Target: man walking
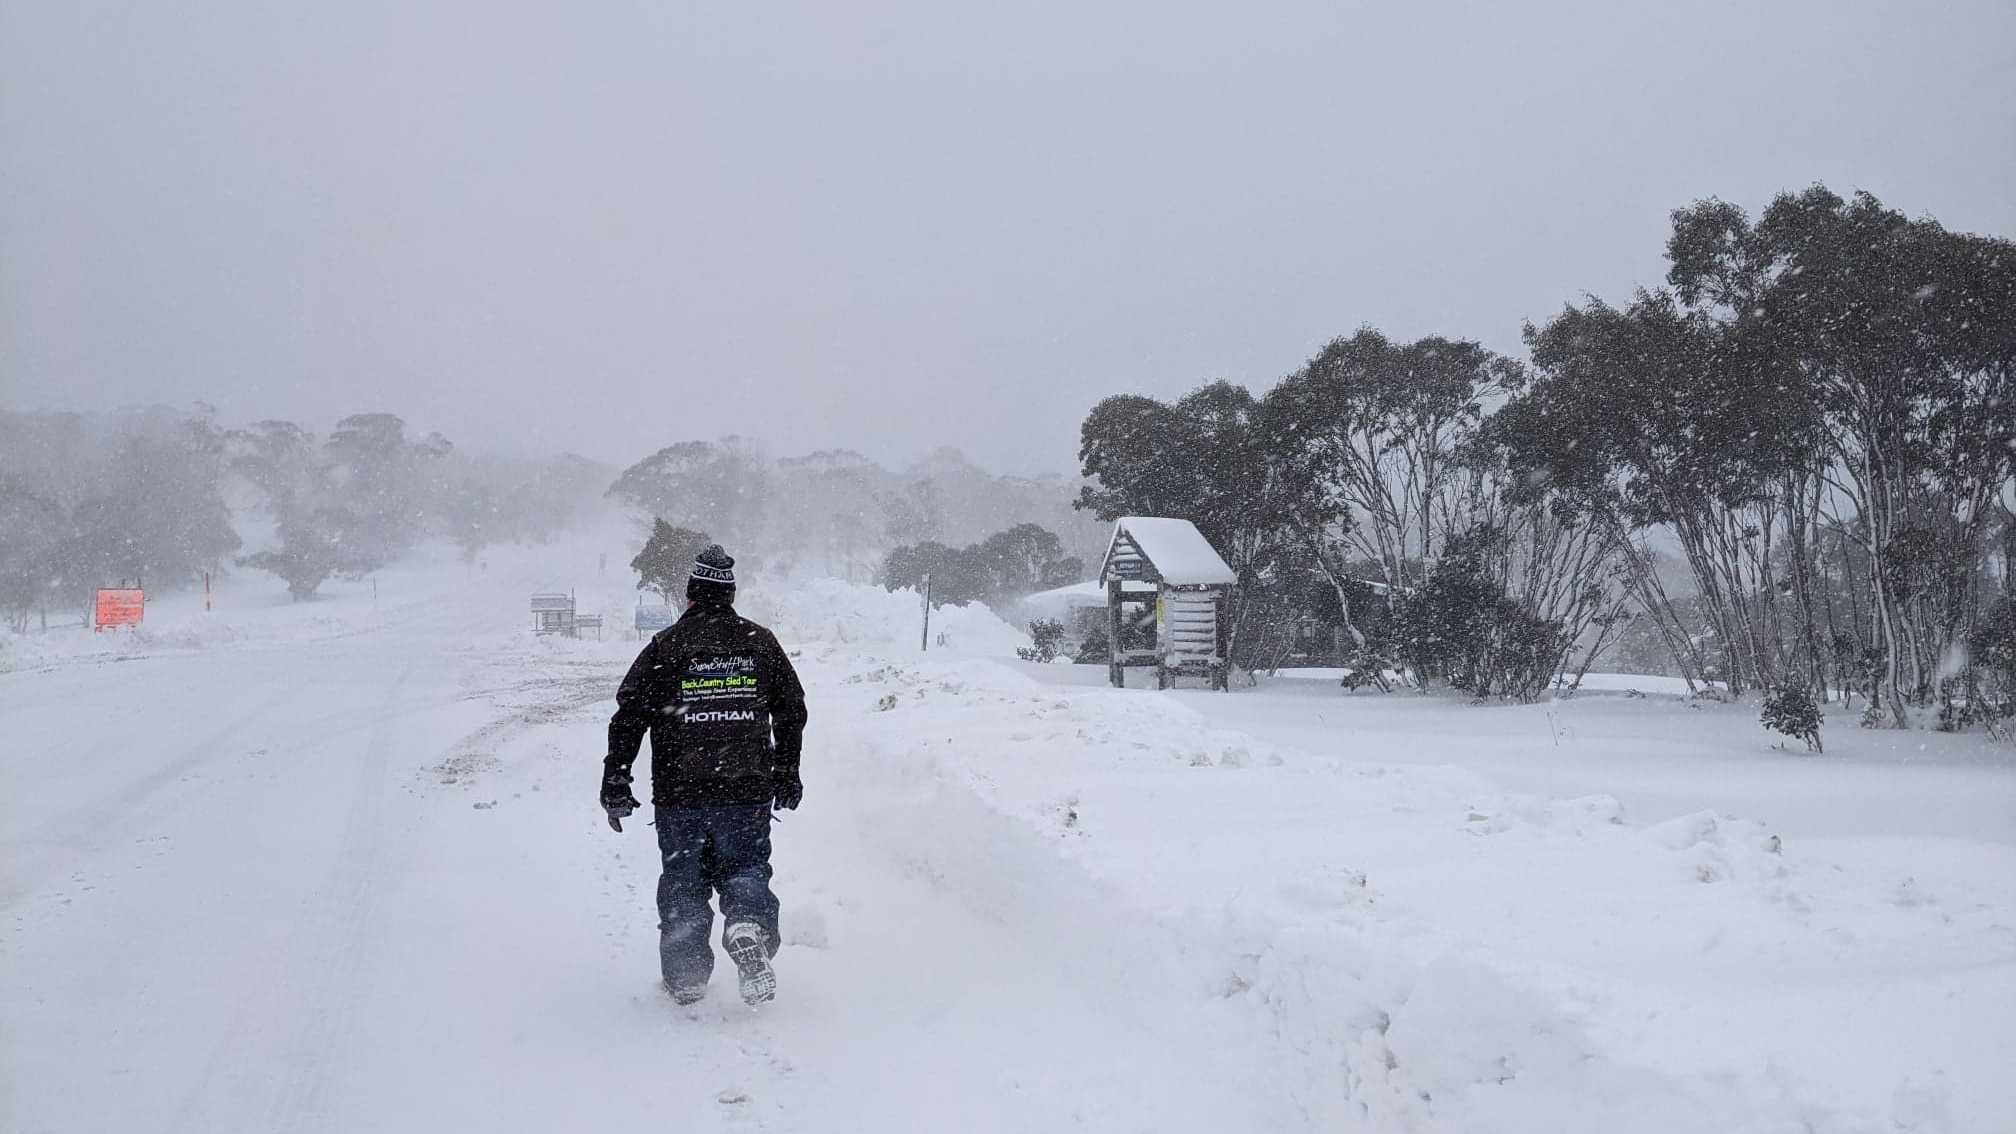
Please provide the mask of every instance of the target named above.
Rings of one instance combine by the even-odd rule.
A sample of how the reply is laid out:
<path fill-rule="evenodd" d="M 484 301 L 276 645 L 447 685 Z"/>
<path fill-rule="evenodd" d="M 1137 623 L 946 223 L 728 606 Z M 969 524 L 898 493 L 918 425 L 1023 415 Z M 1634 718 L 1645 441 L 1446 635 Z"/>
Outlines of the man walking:
<path fill-rule="evenodd" d="M 724 948 L 739 971 L 741 997 L 751 1005 L 771 1000 L 776 988 L 771 962 L 778 948 L 778 900 L 770 888 L 770 808 L 794 809 L 803 798 L 799 767 L 806 710 L 802 685 L 772 632 L 735 614 L 734 560 L 717 544 L 700 552 L 687 583 L 688 607 L 680 619 L 647 643 L 619 687 L 604 766 L 600 801 L 615 831 L 639 804 L 631 793 L 631 769 L 644 734 L 651 735 L 652 800 L 663 868 L 657 892 L 663 984 L 680 1005 L 703 998 L 712 972 L 710 892 L 719 896 Z"/>

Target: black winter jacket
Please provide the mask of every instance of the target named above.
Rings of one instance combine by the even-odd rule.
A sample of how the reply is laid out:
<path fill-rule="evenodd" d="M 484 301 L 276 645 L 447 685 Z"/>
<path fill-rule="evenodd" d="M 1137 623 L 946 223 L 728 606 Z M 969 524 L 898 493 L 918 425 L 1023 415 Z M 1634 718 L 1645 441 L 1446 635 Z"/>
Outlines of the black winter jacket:
<path fill-rule="evenodd" d="M 626 783 L 644 735 L 651 735 L 652 803 L 657 806 L 683 808 L 767 804 L 773 797 L 773 771 L 798 766 L 807 714 L 802 686 L 786 654 L 770 631 L 739 616 L 726 604 L 698 603 L 646 645 L 617 690 L 617 710 L 610 720 L 604 777 L 620 776 Z"/>

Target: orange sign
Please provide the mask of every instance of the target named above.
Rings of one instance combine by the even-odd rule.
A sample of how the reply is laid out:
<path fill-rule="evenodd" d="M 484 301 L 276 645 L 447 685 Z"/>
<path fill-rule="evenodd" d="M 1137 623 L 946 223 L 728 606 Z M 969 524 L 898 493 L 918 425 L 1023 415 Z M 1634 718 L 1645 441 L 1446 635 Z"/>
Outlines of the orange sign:
<path fill-rule="evenodd" d="M 132 626 L 140 624 L 144 616 L 145 597 L 144 590 L 136 588 L 106 588 L 97 590 L 95 609 L 94 630 L 101 630 L 107 627 Z"/>

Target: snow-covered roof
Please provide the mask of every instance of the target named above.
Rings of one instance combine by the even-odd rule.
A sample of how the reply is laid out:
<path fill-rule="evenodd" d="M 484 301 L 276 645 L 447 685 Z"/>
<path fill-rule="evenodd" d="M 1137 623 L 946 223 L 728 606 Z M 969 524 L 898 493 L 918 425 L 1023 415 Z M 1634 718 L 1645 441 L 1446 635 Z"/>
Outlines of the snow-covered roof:
<path fill-rule="evenodd" d="M 1176 518 L 1131 516 L 1118 519 L 1100 574 L 1101 582 L 1117 576 L 1127 578 L 1126 565 L 1144 558 L 1162 583 L 1182 586 L 1235 584 L 1236 574 L 1190 521 Z"/>

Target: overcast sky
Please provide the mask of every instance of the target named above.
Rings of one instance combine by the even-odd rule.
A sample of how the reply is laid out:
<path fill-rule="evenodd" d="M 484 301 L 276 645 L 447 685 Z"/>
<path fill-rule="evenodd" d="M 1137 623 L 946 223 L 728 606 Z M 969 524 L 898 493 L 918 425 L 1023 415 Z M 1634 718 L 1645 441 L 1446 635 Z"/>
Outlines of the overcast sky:
<path fill-rule="evenodd" d="M 953 2 L 315 3 L 104 3 L 0 2 L 0 403 L 14 409 L 211 400 L 230 422 L 284 415 L 324 430 L 342 413 L 386 409 L 474 448 L 581 452 L 620 464 L 675 440 L 745 433 L 782 455 L 843 445 L 898 463 L 948 443 L 1003 471 L 1074 470 L 1078 423 L 1092 403 L 1117 391 L 1172 396 L 1220 376 L 1264 389 L 1332 337 L 1369 323 L 1402 338 L 1438 332 L 1517 352 L 1521 325 L 1589 292 L 1615 297 L 1659 279 L 1668 211 L 1710 194 L 1760 209 L 1774 192 L 1821 181 L 1969 231 L 2016 235 L 2016 3 L 1982 2 L 1586 3 Z"/>

